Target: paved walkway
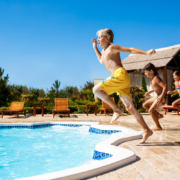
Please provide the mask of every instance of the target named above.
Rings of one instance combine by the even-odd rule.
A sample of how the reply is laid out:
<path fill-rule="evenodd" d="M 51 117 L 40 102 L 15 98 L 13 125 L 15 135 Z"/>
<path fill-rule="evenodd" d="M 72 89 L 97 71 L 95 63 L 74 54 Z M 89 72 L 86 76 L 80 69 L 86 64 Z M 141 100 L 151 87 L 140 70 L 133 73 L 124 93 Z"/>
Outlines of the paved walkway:
<path fill-rule="evenodd" d="M 130 164 L 110 172 L 100 175 L 96 177 L 89 178 L 88 180 L 180 180 L 180 116 L 177 116 L 176 113 L 167 113 L 164 118 L 160 120 L 164 131 L 157 131 L 149 138 L 145 144 L 141 145 L 138 144 L 139 140 L 130 141 L 120 144 L 119 146 L 129 149 L 135 153 L 138 157 L 136 162 Z M 99 122 L 102 124 L 109 124 L 112 116 L 109 115 L 107 116 L 100 115 L 96 116 L 91 113 L 88 117 L 84 114 L 79 114 L 73 115 L 72 114 L 70 118 L 66 117 L 60 118 L 62 117 L 57 116 L 53 119 L 51 113 L 42 117 L 40 114 L 35 117 L 28 115 L 25 118 L 22 114 L 18 119 L 14 116 L 4 116 L 2 120 L 0 117 L 0 123 L 29 122 L 59 121 L 82 121 Z M 132 115 L 122 115 L 117 122 L 116 120 L 116 125 L 122 126 L 136 130 L 141 130 L 141 128 L 135 120 Z M 143 116 L 150 128 L 154 128 L 154 124 L 150 115 L 145 113 L 144 112 Z"/>

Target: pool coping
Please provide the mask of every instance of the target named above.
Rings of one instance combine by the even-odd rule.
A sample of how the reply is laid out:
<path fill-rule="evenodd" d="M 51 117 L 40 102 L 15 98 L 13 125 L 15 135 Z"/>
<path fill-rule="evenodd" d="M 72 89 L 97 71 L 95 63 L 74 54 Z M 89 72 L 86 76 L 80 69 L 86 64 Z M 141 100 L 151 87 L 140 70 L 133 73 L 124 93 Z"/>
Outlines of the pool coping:
<path fill-rule="evenodd" d="M 52 124 L 56 125 L 61 124 L 66 124 L 64 125 L 72 124 L 83 125 L 102 130 L 115 130 L 122 131 L 119 133 L 114 133 L 109 136 L 111 137 L 104 141 L 97 144 L 95 148 L 95 151 L 111 154 L 113 156 L 106 159 L 98 161 L 96 159 L 95 162 L 94 162 L 80 166 L 50 173 L 34 176 L 23 178 L 19 178 L 15 180 L 40 180 L 38 179 L 45 180 L 62 180 L 83 179 L 95 176 L 120 167 L 130 163 L 136 160 L 136 155 L 131 151 L 127 149 L 121 147 L 117 147 L 118 144 L 128 141 L 142 138 L 142 131 L 135 131 L 131 129 L 123 127 L 110 125 L 100 125 L 99 122 L 40 122 L 38 123 L 0 123 L 0 126 L 32 126 Z"/>

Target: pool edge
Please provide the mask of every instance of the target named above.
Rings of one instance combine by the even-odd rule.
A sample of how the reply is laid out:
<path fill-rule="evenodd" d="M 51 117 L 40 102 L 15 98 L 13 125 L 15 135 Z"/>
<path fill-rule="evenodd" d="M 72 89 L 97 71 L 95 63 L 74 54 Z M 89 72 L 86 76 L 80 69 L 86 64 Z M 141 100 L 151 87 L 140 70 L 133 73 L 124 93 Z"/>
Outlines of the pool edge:
<path fill-rule="evenodd" d="M 42 122 L 38 123 L 29 123 L 29 125 L 46 124 L 46 123 L 51 124 L 74 124 L 89 125 L 89 126 L 98 128 L 102 130 L 112 129 L 115 130 L 124 130 L 120 133 L 116 133 L 111 135 L 110 138 L 102 142 L 97 144 L 95 150 L 98 151 L 112 154 L 113 156 L 106 159 L 94 162 L 93 163 L 80 166 L 60 171 L 45 174 L 23 178 L 19 178 L 15 180 L 50 180 L 48 179 L 57 180 L 66 180 L 79 179 L 83 179 L 95 176 L 120 167 L 130 163 L 136 160 L 136 155 L 131 151 L 124 148 L 118 147 L 116 146 L 119 144 L 128 141 L 137 139 L 142 138 L 142 136 L 141 132 L 135 131 L 131 129 L 123 127 L 117 126 L 108 126 L 99 125 L 99 123 L 85 122 L 46 122 L 40 123 Z M 25 125 L 27 125 L 27 123 L 12 123 L 13 125 L 15 124 L 20 126 Z M 0 125 L 5 124 L 11 125 L 9 124 L 11 123 L 0 123 Z"/>

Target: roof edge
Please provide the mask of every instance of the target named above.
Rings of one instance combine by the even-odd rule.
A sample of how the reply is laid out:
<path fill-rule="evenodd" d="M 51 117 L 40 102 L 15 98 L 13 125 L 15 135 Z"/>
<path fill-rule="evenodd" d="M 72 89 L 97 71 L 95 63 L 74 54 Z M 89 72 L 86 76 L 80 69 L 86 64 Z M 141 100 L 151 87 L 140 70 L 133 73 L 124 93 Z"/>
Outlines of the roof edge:
<path fill-rule="evenodd" d="M 175 45 L 167 47 L 155 49 L 157 51 L 162 51 L 176 48 L 179 48 L 180 51 L 180 44 L 176 44 L 178 45 Z M 131 54 L 128 56 L 133 56 L 138 54 Z"/>

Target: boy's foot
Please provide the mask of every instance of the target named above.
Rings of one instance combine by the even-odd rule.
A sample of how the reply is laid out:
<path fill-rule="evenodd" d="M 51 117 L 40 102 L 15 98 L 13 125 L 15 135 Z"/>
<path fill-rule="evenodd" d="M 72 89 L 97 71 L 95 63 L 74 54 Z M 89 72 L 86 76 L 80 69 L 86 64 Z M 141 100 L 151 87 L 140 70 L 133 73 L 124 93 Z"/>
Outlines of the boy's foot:
<path fill-rule="evenodd" d="M 154 131 L 161 131 L 162 129 L 162 127 L 156 127 L 150 130 Z"/>
<path fill-rule="evenodd" d="M 114 113 L 111 121 L 110 124 L 113 124 L 124 112 L 124 110 L 122 109 L 118 110 L 120 111 L 115 111 Z"/>
<path fill-rule="evenodd" d="M 150 130 L 146 131 L 148 132 L 144 132 L 142 141 L 139 142 L 139 144 L 141 144 L 145 143 L 145 141 L 154 133 Z"/>

